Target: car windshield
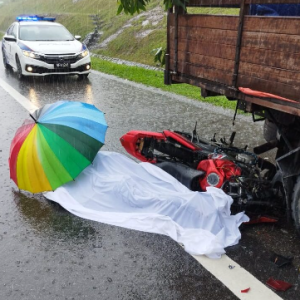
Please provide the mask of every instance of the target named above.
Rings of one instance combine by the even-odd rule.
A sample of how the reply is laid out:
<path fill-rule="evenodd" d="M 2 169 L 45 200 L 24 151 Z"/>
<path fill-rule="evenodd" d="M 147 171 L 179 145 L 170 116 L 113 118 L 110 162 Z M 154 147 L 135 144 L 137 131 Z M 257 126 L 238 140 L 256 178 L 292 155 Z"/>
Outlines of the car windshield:
<path fill-rule="evenodd" d="M 74 37 L 72 35 L 65 27 L 57 25 L 40 25 L 36 24 L 38 25 L 32 25 L 20 26 L 20 37 L 18 37 L 22 40 L 31 41 L 61 41 L 74 40 Z"/>

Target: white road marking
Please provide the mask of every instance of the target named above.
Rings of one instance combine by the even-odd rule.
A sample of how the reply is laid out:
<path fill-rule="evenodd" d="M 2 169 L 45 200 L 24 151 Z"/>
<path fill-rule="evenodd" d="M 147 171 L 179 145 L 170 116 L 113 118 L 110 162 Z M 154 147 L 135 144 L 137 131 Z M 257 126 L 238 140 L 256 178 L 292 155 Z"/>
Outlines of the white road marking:
<path fill-rule="evenodd" d="M 223 255 L 221 259 L 210 259 L 204 256 L 193 256 L 200 264 L 212 274 L 220 281 L 241 300 L 258 300 L 262 299 L 275 300 L 281 300 L 283 299 L 276 294 L 247 271 L 227 256 Z M 35 111 L 38 107 L 31 103 L 30 100 L 25 97 L 18 92 L 8 84 L 0 78 L 0 86 L 8 93 L 20 104 L 27 110 L 31 113 Z M 241 290 L 251 287 L 248 293 L 241 293 Z M 229 265 L 235 266 L 230 270 Z"/>
<path fill-rule="evenodd" d="M 262 299 L 275 300 L 282 300 L 282 298 L 280 297 L 251 274 L 234 261 L 227 256 L 226 255 L 222 255 L 221 259 L 210 259 L 204 256 L 193 256 L 199 263 L 219 280 L 241 300 L 258 300 Z M 241 290 L 246 290 L 244 289 L 250 288 L 249 293 L 242 293 Z M 229 265 L 234 266 L 234 268 L 229 268 Z"/>
<path fill-rule="evenodd" d="M 31 103 L 29 99 L 28 99 L 22 95 L 12 87 L 0 78 L 0 86 L 8 93 L 20 104 L 28 111 L 31 113 L 33 113 L 38 107 Z"/>

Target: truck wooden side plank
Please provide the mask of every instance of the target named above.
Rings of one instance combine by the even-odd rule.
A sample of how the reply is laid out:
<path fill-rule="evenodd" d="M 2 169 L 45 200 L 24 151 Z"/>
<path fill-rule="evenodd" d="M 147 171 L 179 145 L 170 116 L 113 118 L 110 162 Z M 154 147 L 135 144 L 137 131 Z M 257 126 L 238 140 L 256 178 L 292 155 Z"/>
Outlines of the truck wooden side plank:
<path fill-rule="evenodd" d="M 165 77 L 165 84 L 180 83 L 186 83 L 201 87 L 202 96 L 224 95 L 229 99 L 240 100 L 244 105 L 245 110 L 250 112 L 258 107 L 269 108 L 300 117 L 300 17 L 277 17 L 255 16 L 249 15 L 249 4 L 275 4 L 282 3 L 282 0 L 189 0 L 186 6 L 199 7 L 203 6 L 240 7 L 240 16 L 189 14 L 181 8 L 176 6 L 168 12 L 167 37 L 167 47 Z M 240 88 L 248 88 L 252 90 L 273 94 L 279 97 L 265 97 L 249 95 L 242 92 Z M 300 2 L 293 0 L 284 0 L 284 4 Z"/>

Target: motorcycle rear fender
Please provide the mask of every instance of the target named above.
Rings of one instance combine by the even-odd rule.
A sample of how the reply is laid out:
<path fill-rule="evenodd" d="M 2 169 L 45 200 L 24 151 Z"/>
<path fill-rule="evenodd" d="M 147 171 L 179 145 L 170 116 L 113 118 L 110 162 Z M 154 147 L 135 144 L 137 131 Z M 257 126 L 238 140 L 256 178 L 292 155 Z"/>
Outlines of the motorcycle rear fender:
<path fill-rule="evenodd" d="M 129 131 L 129 132 L 123 135 L 120 139 L 121 145 L 125 148 L 128 153 L 137 158 L 141 161 L 154 163 L 157 161 L 153 160 L 150 160 L 146 158 L 141 154 L 141 150 L 138 146 L 140 140 L 147 137 L 148 138 L 154 138 L 157 140 L 166 140 L 165 134 L 161 133 L 146 131 Z"/>

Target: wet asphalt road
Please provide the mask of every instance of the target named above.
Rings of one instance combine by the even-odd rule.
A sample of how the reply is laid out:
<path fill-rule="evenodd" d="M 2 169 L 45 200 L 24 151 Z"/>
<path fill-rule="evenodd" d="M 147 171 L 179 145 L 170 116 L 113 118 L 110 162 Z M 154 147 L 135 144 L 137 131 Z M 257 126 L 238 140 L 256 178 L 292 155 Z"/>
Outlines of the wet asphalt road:
<path fill-rule="evenodd" d="M 28 115 L 25 109 L 0 88 L 1 140 L 0 164 L 1 178 L 0 246 L 2 257 L 0 264 L 0 299 L 162 299 L 237 299 L 228 289 L 203 268 L 175 242 L 164 236 L 134 231 L 80 219 L 44 199 L 20 194 L 9 179 L 9 173 L 7 161 L 10 142 L 16 130 Z M 60 100 L 72 100 L 92 103 L 106 113 L 106 119 L 109 126 L 104 150 L 120 152 L 126 154 L 118 139 L 126 132 L 133 129 L 157 131 L 172 129 L 191 131 L 197 120 L 199 133 L 209 139 L 216 131 L 219 137 L 229 137 L 232 130 L 237 130 L 236 145 L 256 146 L 262 142 L 262 123 L 253 123 L 249 117 L 238 116 L 235 127 L 231 126 L 233 113 L 155 90 L 147 88 L 95 72 L 91 74 L 87 81 L 78 81 L 77 77 L 47 78 L 30 79 L 20 83 L 14 74 L 0 69 L 0 77 L 36 105 L 40 106 Z M 299 253 L 300 243 L 292 228 L 283 223 L 274 225 L 243 226 L 241 244 L 226 250 L 228 255 L 264 283 L 270 277 L 290 282 L 294 285 L 292 289 L 278 294 L 284 299 L 300 299 L 298 288 L 300 260 Z M 269 261 L 272 251 L 284 255 L 294 255 L 292 266 L 279 269 Z"/>

